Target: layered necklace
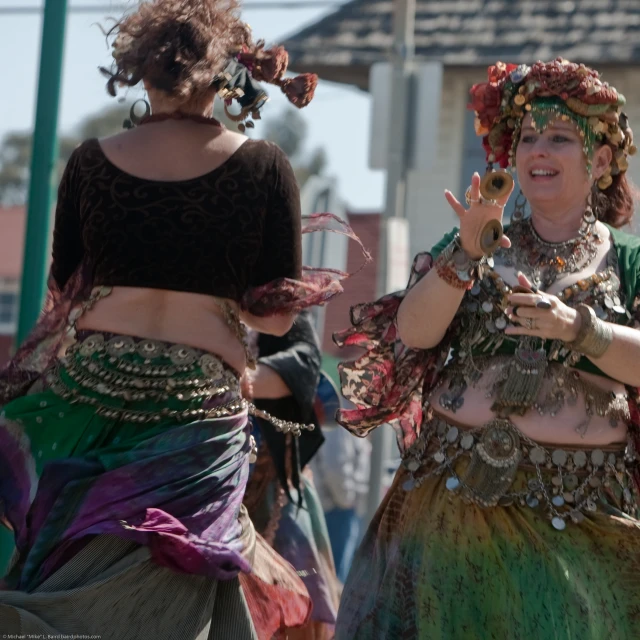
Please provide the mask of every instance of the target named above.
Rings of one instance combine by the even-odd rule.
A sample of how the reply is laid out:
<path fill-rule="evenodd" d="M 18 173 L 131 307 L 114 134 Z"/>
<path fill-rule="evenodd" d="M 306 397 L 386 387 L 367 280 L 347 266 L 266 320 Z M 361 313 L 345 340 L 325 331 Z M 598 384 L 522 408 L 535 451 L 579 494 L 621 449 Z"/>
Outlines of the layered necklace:
<path fill-rule="evenodd" d="M 595 228 L 595 223 L 584 223 L 577 237 L 563 242 L 549 242 L 542 239 L 536 231 L 530 217 L 510 224 L 507 234 L 513 245 L 508 249 L 501 249 L 497 252 L 506 266 L 513 267 L 523 272 L 539 288 L 546 291 L 561 275 L 576 273 L 586 268 L 595 259 L 601 239 Z"/>

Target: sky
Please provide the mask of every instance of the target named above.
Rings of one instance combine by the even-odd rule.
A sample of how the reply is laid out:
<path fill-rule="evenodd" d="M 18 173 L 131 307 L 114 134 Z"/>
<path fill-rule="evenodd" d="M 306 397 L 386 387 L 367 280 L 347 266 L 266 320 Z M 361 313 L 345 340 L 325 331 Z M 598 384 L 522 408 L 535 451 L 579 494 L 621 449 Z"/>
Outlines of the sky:
<path fill-rule="evenodd" d="M 307 148 L 324 147 L 328 157 L 327 175 L 337 177 L 340 194 L 352 211 L 378 211 L 383 207 L 384 185 L 384 172 L 369 170 L 368 163 L 371 100 L 367 94 L 353 87 L 321 81 L 313 103 L 302 112 L 308 124 Z M 110 65 L 111 53 L 97 24 L 107 24 L 106 17 L 119 15 L 115 9 L 112 13 L 68 13 L 60 110 L 60 132 L 71 132 L 87 116 L 109 106 L 115 100 L 106 93 L 104 77 L 98 72 L 99 65 Z M 41 15 L 0 15 L 0 58 L 3 62 L 0 78 L 0 140 L 9 132 L 32 130 L 34 123 L 42 22 Z M 310 7 L 299 9 L 248 8 L 242 15 L 252 28 L 255 36 L 273 44 L 315 21 L 332 9 Z M 276 87 L 268 87 L 271 102 L 263 109 L 263 118 L 276 117 L 288 103 Z M 122 0 L 69 0 L 69 6 L 122 6 Z M 45 0 L 0 0 L 0 7 L 41 6 Z M 141 89 L 129 90 L 128 101 L 144 95 Z M 262 0 L 252 0 L 252 4 L 257 4 Z"/>

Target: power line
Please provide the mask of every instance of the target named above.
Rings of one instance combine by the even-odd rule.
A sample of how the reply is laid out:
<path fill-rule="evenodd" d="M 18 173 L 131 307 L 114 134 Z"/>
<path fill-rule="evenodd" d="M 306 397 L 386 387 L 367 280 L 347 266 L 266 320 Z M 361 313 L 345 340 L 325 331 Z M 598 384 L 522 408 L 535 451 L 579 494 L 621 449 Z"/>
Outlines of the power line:
<path fill-rule="evenodd" d="M 240 8 L 247 9 L 266 9 L 270 10 L 281 9 L 285 10 L 290 9 L 305 9 L 328 8 L 338 7 L 344 3 L 333 0 L 311 0 L 307 1 L 297 0 L 266 0 L 263 2 L 251 1 L 242 3 Z M 131 9 L 131 5 L 100 5 L 71 5 L 68 9 L 68 13 L 110 13 L 124 11 Z M 36 15 L 42 13 L 44 7 L 22 7 L 14 6 L 12 7 L 0 7 L 0 15 Z"/>

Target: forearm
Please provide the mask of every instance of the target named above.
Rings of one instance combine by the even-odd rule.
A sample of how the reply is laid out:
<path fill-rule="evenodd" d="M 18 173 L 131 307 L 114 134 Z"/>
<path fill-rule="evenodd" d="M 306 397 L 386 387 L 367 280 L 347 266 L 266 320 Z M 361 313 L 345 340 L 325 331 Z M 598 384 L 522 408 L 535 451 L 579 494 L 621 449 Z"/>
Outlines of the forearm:
<path fill-rule="evenodd" d="M 252 373 L 251 378 L 253 397 L 257 399 L 278 399 L 291 396 L 291 391 L 277 372 L 269 366 L 262 364 L 258 364 L 256 370 Z"/>
<path fill-rule="evenodd" d="M 426 349 L 435 347 L 442 340 L 462 301 L 465 291 L 449 284 L 442 280 L 434 268 L 407 293 L 398 310 L 397 321 L 400 337 L 403 343 L 409 347 Z"/>
<path fill-rule="evenodd" d="M 285 335 L 291 328 L 295 319 L 295 314 L 278 314 L 270 316 L 256 316 L 246 311 L 241 311 L 239 315 L 242 321 L 251 328 L 261 333 L 265 333 L 270 335 L 281 336 Z"/>
<path fill-rule="evenodd" d="M 604 354 L 598 358 L 590 357 L 593 363 L 606 374 L 612 378 L 629 386 L 640 387 L 640 330 L 608 323 L 613 332 L 613 340 Z"/>

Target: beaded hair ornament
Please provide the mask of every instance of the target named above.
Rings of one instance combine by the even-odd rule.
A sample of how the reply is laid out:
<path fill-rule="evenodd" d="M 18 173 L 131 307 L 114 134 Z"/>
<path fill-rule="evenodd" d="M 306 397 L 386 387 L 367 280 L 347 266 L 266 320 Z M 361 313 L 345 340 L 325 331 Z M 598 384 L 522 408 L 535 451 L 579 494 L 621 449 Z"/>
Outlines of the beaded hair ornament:
<path fill-rule="evenodd" d="M 241 132 L 247 127 L 252 128 L 255 120 L 260 119 L 260 109 L 268 101 L 268 96 L 259 83 L 264 82 L 278 86 L 294 106 L 301 109 L 308 105 L 313 98 L 318 80 L 317 75 L 307 73 L 291 78 L 285 78 L 289 60 L 287 51 L 281 46 L 265 49 L 264 41 L 260 41 L 252 50 L 246 47 L 234 58 L 230 60 L 225 70 L 214 78 L 212 85 L 225 103 L 225 113 L 229 119 L 239 123 L 238 127 Z M 229 108 L 235 99 L 241 109 L 238 114 L 232 113 Z"/>
<path fill-rule="evenodd" d="M 502 168 L 515 168 L 515 151 L 519 140 L 523 118 L 530 112 L 535 129 L 541 134 L 551 122 L 559 118 L 576 123 L 583 141 L 583 147 L 589 171 L 593 151 L 597 144 L 609 144 L 613 152 L 613 160 L 605 173 L 598 181 L 598 188 L 605 191 L 612 183 L 613 176 L 626 172 L 628 165 L 628 157 L 636 152 L 632 131 L 625 113 L 621 110 L 627 100 L 616 89 L 600 79 L 598 72 L 583 65 L 559 58 L 549 63 L 537 62 L 531 66 L 499 62 L 488 68 L 488 82 L 472 86 L 469 108 L 476 113 L 475 127 L 477 135 L 483 136 L 483 145 L 489 165 L 497 164 Z"/>
<path fill-rule="evenodd" d="M 244 131 L 255 126 L 254 121 L 260 119 L 260 110 L 268 100 L 268 95 L 260 83 L 264 82 L 278 86 L 293 105 L 300 109 L 308 105 L 313 99 L 318 80 L 317 74 L 305 73 L 292 78 L 284 78 L 288 67 L 289 57 L 285 47 L 279 46 L 266 49 L 264 41 L 259 41 L 256 45 L 250 48 L 246 46 L 229 59 L 223 71 L 212 79 L 211 87 L 224 102 L 226 116 L 234 122 L 238 123 L 238 130 Z M 118 34 L 112 45 L 112 56 L 116 60 L 123 55 L 127 48 L 133 46 L 133 40 L 130 35 Z M 229 109 L 235 102 L 239 105 L 240 111 L 235 113 Z"/>

